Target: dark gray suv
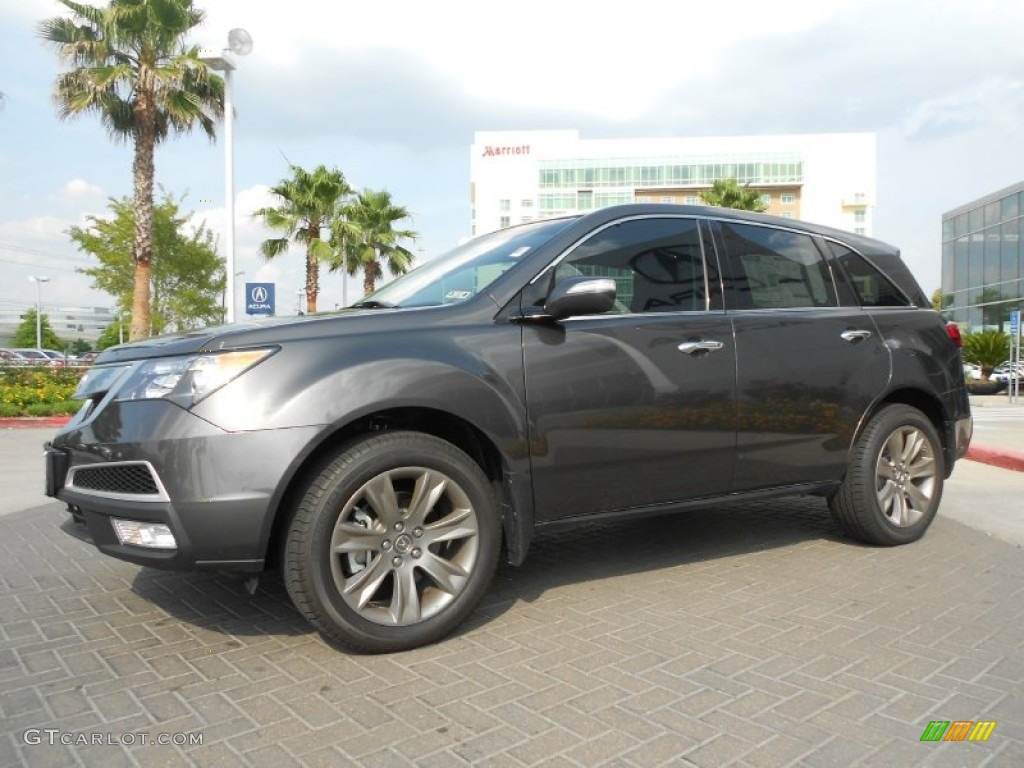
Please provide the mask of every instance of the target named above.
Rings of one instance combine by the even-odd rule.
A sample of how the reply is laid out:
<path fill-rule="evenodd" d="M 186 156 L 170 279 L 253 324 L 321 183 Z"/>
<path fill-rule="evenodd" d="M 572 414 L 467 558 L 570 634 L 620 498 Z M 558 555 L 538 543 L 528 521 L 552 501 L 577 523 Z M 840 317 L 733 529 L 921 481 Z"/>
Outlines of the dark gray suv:
<path fill-rule="evenodd" d="M 403 650 L 440 639 L 463 621 L 486 589 L 500 557 L 522 563 L 534 532 L 548 526 L 679 510 L 729 500 L 799 492 L 825 496 L 841 530 L 873 545 L 903 544 L 921 538 L 936 513 L 945 480 L 968 447 L 972 426 L 958 346 L 892 247 L 868 238 L 788 220 L 718 208 L 630 205 L 510 228 L 480 237 L 412 271 L 344 312 L 217 328 L 119 346 L 102 354 L 78 386 L 83 408 L 46 448 L 47 493 L 66 502 L 85 536 L 108 555 L 156 568 L 227 569 L 253 574 L 278 565 L 297 609 L 324 635 L 360 651 Z"/>

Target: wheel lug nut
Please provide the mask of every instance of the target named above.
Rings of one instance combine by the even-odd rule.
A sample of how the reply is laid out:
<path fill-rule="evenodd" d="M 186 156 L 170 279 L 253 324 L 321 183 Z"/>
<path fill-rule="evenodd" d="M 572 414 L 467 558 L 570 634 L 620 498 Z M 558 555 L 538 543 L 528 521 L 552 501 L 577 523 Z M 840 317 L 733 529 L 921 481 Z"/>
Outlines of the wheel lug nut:
<path fill-rule="evenodd" d="M 414 548 L 411 552 L 412 557 L 415 558 L 419 558 L 422 554 L 422 550 L 418 548 Z"/>
<path fill-rule="evenodd" d="M 417 527 L 413 529 L 413 535 L 418 538 L 422 536 L 423 534 L 423 530 L 421 527 Z"/>
<path fill-rule="evenodd" d="M 382 549 L 386 551 L 390 550 L 392 545 L 390 541 L 386 540 L 385 540 L 382 545 Z"/>
<path fill-rule="evenodd" d="M 394 567 L 398 567 L 402 565 L 402 558 L 398 556 L 397 556 L 392 559 L 392 563 Z"/>
<path fill-rule="evenodd" d="M 404 524 L 400 522 L 399 522 L 394 525 L 394 530 L 397 532 L 402 532 L 404 529 Z"/>

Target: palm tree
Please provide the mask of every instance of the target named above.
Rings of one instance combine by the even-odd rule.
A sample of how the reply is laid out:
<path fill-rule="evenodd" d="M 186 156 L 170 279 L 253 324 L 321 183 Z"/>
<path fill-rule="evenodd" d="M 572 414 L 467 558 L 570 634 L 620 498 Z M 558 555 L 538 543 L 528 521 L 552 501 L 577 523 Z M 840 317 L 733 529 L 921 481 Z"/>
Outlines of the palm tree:
<path fill-rule="evenodd" d="M 286 251 L 291 240 L 306 247 L 306 271 L 305 284 L 308 313 L 315 313 L 319 291 L 319 263 L 334 258 L 335 251 L 329 240 L 321 238 L 321 230 L 333 228 L 338 220 L 344 216 L 344 208 L 353 191 L 341 171 L 319 165 L 311 173 L 295 165 L 290 165 L 292 177 L 282 181 L 270 190 L 282 201 L 278 208 L 260 208 L 253 215 L 262 218 L 267 226 L 284 233 L 284 237 L 268 239 L 261 244 L 261 252 L 265 258 L 271 259 Z"/>
<path fill-rule="evenodd" d="M 707 205 L 752 211 L 764 211 L 767 207 L 756 190 L 749 189 L 749 185 L 740 185 L 735 178 L 715 180 L 710 189 L 700 194 L 701 198 Z"/>
<path fill-rule="evenodd" d="M 150 333 L 150 285 L 153 251 L 153 199 L 155 146 L 172 133 L 189 132 L 197 123 L 211 139 L 215 139 L 215 119 L 223 115 L 223 79 L 211 73 L 199 58 L 199 47 L 185 47 L 183 40 L 202 21 L 205 13 L 192 7 L 192 0 L 111 0 L 109 7 L 97 7 L 68 0 L 59 0 L 74 16 L 49 18 L 39 25 L 40 36 L 55 47 L 60 58 L 72 67 L 57 77 L 54 94 L 61 120 L 92 112 L 97 113 L 113 139 L 134 143 L 133 176 L 135 227 L 133 243 L 134 281 L 131 339 L 146 338 Z"/>
<path fill-rule="evenodd" d="M 356 201 L 347 208 L 346 217 L 335 226 L 333 237 L 342 259 L 341 263 L 334 262 L 331 269 L 344 268 L 349 275 L 354 276 L 362 269 L 364 295 L 372 294 L 385 264 L 391 274 L 396 276 L 408 272 L 413 260 L 413 253 L 398 243 L 402 239 L 415 240 L 417 233 L 406 229 L 395 229 L 395 224 L 411 216 L 404 206 L 394 205 L 390 192 L 385 190 L 377 191 L 367 189 L 361 192 Z"/>
<path fill-rule="evenodd" d="M 995 368 L 1008 359 L 1011 345 L 1011 339 L 1009 335 L 997 330 L 992 329 L 966 333 L 962 337 L 962 357 L 965 362 L 975 364 L 981 368 L 982 380 L 987 381 Z"/>

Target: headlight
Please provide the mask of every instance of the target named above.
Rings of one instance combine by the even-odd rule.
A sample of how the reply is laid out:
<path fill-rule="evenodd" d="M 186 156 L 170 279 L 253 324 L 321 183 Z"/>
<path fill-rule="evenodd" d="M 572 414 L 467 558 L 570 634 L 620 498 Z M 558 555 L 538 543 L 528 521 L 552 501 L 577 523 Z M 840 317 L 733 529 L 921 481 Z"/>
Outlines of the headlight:
<path fill-rule="evenodd" d="M 220 353 L 207 353 L 185 357 L 162 358 L 146 361 L 136 369 L 117 393 L 116 400 L 168 399 L 186 408 L 193 406 L 207 396 L 271 355 L 275 349 L 254 349 Z"/>

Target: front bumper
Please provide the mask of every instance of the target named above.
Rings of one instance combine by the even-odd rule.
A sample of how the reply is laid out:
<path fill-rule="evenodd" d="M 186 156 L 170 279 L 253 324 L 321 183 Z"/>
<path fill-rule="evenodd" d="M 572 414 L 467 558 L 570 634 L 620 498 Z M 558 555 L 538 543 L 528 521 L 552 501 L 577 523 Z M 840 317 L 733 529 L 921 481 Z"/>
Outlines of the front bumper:
<path fill-rule="evenodd" d="M 274 515 L 282 490 L 320 430 L 316 426 L 228 433 L 174 404 L 160 400 L 112 402 L 84 424 L 73 421 L 46 446 L 46 493 L 67 503 L 78 518 L 84 520 L 93 542 L 103 553 L 138 564 L 169 569 L 215 568 L 248 572 L 263 570 Z M 166 524 L 175 538 L 175 549 L 161 549 L 121 544 L 115 532 L 111 518 Z"/>

